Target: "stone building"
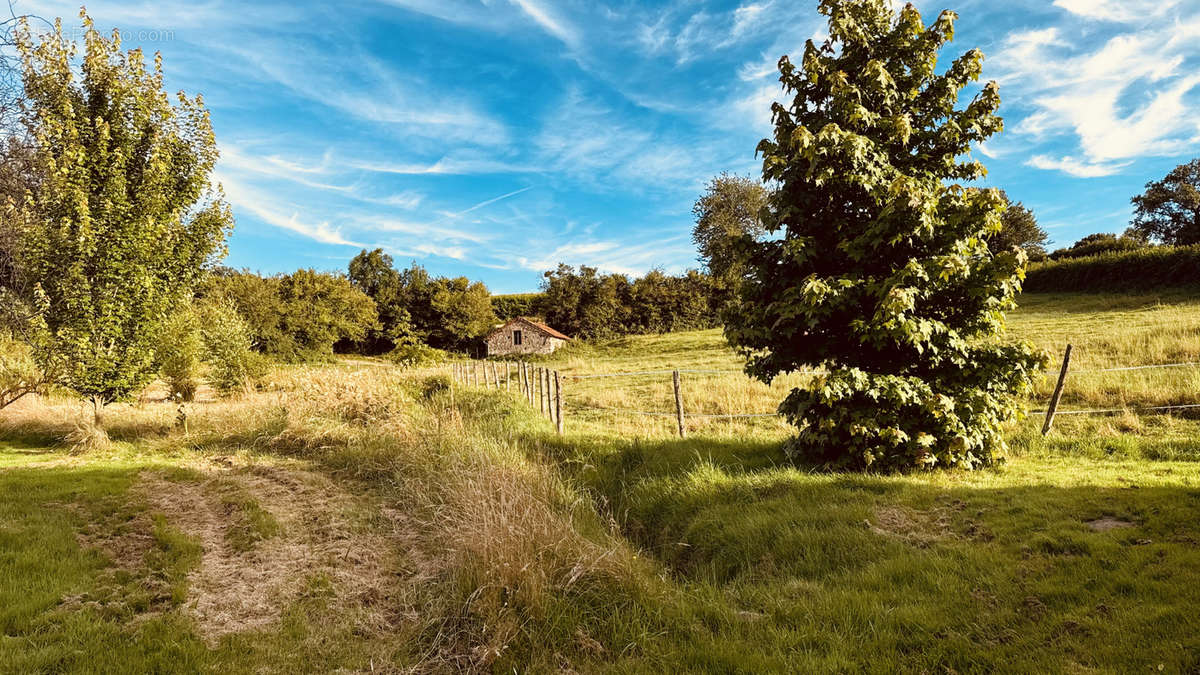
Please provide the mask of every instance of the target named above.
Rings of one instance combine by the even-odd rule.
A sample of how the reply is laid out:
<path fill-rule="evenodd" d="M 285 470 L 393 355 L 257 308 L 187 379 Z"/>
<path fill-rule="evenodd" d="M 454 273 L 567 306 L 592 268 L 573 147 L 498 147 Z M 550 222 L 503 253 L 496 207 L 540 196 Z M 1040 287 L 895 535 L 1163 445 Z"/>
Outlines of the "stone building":
<path fill-rule="evenodd" d="M 495 356 L 529 354 L 550 354 L 568 341 L 569 337 L 537 320 L 525 317 L 517 317 L 490 332 L 485 339 L 488 356 Z"/>

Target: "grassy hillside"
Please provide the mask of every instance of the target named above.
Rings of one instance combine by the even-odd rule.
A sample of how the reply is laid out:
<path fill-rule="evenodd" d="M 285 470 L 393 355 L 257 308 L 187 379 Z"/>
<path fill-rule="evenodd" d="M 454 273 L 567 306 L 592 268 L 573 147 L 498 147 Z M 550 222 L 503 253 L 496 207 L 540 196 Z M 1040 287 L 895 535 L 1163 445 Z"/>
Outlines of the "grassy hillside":
<path fill-rule="evenodd" d="M 0 671 L 159 670 L 285 671 L 322 670 L 709 672 L 1193 672 L 1200 662 L 1200 444 L 1195 423 L 1181 417 L 1137 415 L 1063 417 L 1048 440 L 1035 433 L 1035 419 L 1014 425 L 1012 460 L 994 470 L 888 476 L 827 474 L 788 464 L 777 448 L 787 429 L 774 421 L 696 421 L 687 441 L 671 436 L 670 422 L 584 406 L 670 410 L 670 381 L 660 375 L 570 380 L 568 431 L 562 438 L 513 394 L 447 385 L 445 375 L 363 365 L 279 368 L 261 392 L 230 401 L 192 405 L 185 431 L 172 404 L 148 402 L 109 411 L 113 449 L 77 456 L 58 443 L 83 411 L 75 402 L 34 398 L 0 415 Z M 1012 332 L 1056 351 L 1070 339 L 1079 370 L 1200 359 L 1200 302 L 1181 296 L 1035 296 L 1012 318 Z M 554 366 L 572 374 L 670 369 L 736 371 L 737 360 L 710 331 L 576 346 L 553 357 Z M 1195 368 L 1081 374 L 1072 378 L 1067 407 L 1199 400 Z M 736 372 L 685 374 L 688 410 L 770 411 L 787 385 L 754 384 Z"/>

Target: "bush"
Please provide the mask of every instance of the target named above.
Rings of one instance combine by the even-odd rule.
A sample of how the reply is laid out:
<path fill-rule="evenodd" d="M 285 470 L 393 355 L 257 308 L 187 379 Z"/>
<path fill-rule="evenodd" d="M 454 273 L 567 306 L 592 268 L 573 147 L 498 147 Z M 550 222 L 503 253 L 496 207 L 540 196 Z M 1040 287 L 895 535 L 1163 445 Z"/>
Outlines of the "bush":
<path fill-rule="evenodd" d="M 201 357 L 204 351 L 204 343 L 200 334 L 198 317 L 190 306 L 176 312 L 167 319 L 160 328 L 157 352 L 160 373 L 168 385 L 171 397 L 192 402 L 197 391 Z"/>
<path fill-rule="evenodd" d="M 442 350 L 431 347 L 423 343 L 412 341 L 398 346 L 386 355 L 387 359 L 405 368 L 412 368 L 433 365 L 444 362 L 447 358 L 447 354 Z"/>
<path fill-rule="evenodd" d="M 1109 233 L 1099 233 L 1083 237 L 1069 248 L 1059 249 L 1049 254 L 1049 258 L 1053 260 L 1094 256 L 1103 253 L 1130 251 L 1145 248 L 1149 245 L 1144 240 L 1124 235 L 1120 236 Z"/>
<path fill-rule="evenodd" d="M 1159 246 L 1126 251 L 1116 251 L 1078 258 L 1062 258 L 1032 265 L 1028 270 L 1024 286 L 1025 292 L 1101 292 L 1151 290 L 1167 287 L 1200 286 L 1200 246 L 1178 247 Z"/>
<path fill-rule="evenodd" d="M 201 293 L 206 300 L 233 305 L 249 328 L 254 348 L 283 360 L 300 361 L 327 357 L 333 353 L 334 345 L 340 341 L 359 342 L 365 339 L 370 331 L 378 327 L 378 316 L 374 301 L 341 275 L 302 269 L 288 275 L 262 277 L 246 270 L 220 270 L 209 279 Z"/>
<path fill-rule="evenodd" d="M 232 304 L 225 302 L 212 302 L 204 305 L 200 311 L 201 331 L 206 358 L 211 367 L 208 378 L 213 387 L 225 395 L 244 389 L 265 370 L 265 360 L 252 351 L 251 329 Z"/>

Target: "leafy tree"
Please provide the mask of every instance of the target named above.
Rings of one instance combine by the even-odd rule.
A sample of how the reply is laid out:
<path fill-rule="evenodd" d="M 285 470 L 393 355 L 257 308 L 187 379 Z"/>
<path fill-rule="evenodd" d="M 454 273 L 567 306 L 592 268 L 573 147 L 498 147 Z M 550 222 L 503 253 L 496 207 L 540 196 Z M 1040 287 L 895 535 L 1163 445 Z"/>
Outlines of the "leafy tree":
<path fill-rule="evenodd" d="M 433 277 L 421 266 L 414 264 L 409 268 L 400 272 L 400 291 L 401 303 L 408 311 L 414 336 L 429 345 L 439 349 L 467 350 L 478 348 L 480 340 L 497 322 L 491 303 L 491 294 L 482 282 L 472 282 L 464 277 L 453 278 Z"/>
<path fill-rule="evenodd" d="M 534 307 L 537 303 L 539 293 L 527 293 L 523 294 L 492 295 L 492 305 L 494 312 L 499 320 L 504 321 L 519 317 L 532 315 L 535 311 Z"/>
<path fill-rule="evenodd" d="M 198 311 L 200 331 L 204 348 L 205 359 L 210 365 L 208 376 L 209 383 L 222 394 L 227 395 L 246 389 L 254 378 L 263 370 L 260 356 L 252 351 L 252 330 L 233 303 L 225 299 L 207 299 L 199 303 Z"/>
<path fill-rule="evenodd" d="M 377 326 L 369 330 L 365 346 L 366 351 L 377 354 L 387 352 L 397 346 L 410 340 L 413 332 L 410 316 L 403 303 L 400 275 L 394 267 L 392 258 L 380 249 L 369 252 L 364 250 L 349 262 L 349 279 L 353 285 L 374 300 L 377 308 L 379 321 Z"/>
<path fill-rule="evenodd" d="M 716 323 L 716 313 L 713 309 L 713 303 L 716 296 L 714 279 L 693 269 L 682 276 L 670 276 L 659 270 L 652 270 L 645 275 L 633 281 L 629 293 L 628 321 L 624 328 L 628 333 L 659 333 L 711 327 Z"/>
<path fill-rule="evenodd" d="M 1113 252 L 1129 251 L 1143 248 L 1149 245 L 1146 241 L 1138 236 L 1118 235 L 1110 233 L 1097 233 L 1085 236 L 1076 242 L 1070 247 L 1057 250 L 1050 254 L 1050 259 L 1079 258 Z"/>
<path fill-rule="evenodd" d="M 63 359 L 44 320 L 47 301 L 40 289 L 35 289 L 30 300 L 23 299 L 14 288 L 0 288 L 0 378 L 0 410 L 30 394 L 37 393 L 56 381 L 64 368 Z"/>
<path fill-rule="evenodd" d="M 767 202 L 767 192 L 760 182 L 752 178 L 723 173 L 710 180 L 705 192 L 695 203 L 692 211 L 696 221 L 693 231 L 693 240 L 699 249 L 700 257 L 709 274 L 728 285 L 740 276 L 741 269 L 736 243 L 742 236 L 761 237 L 765 231 L 760 218 L 762 210 Z"/>
<path fill-rule="evenodd" d="M 361 342 L 370 330 L 378 325 L 375 303 L 365 293 L 354 287 L 345 276 L 302 269 L 280 279 L 279 292 L 284 308 L 280 326 L 287 343 L 280 346 L 280 355 L 290 359 L 303 360 L 332 354 L 334 345 L 340 341 Z"/>
<path fill-rule="evenodd" d="M 271 354 L 279 354 L 290 350 L 293 342 L 283 332 L 282 322 L 286 309 L 280 294 L 280 277 L 264 277 L 246 269 L 238 270 L 219 268 L 205 280 L 198 292 L 199 296 L 209 300 L 231 304 L 248 325 L 253 344 L 260 351 Z"/>
<path fill-rule="evenodd" d="M 171 396 L 186 401 L 193 401 L 197 390 L 201 359 L 204 353 L 204 348 L 198 317 L 190 306 L 186 306 L 168 317 L 158 332 L 158 346 L 156 350 L 161 373 L 169 388 Z"/>
<path fill-rule="evenodd" d="M 83 14 L 85 50 L 81 63 L 74 63 L 75 47 L 56 21 L 54 33 L 35 41 L 26 27 L 17 34 L 28 111 L 24 120 L 34 141 L 33 164 L 41 181 L 21 204 L 9 206 L 20 233 L 18 269 L 46 297 L 44 320 L 59 355 L 67 362 L 62 383 L 94 401 L 98 418 L 102 405 L 140 389 L 154 373 L 154 328 L 173 305 L 189 293 L 208 263 L 223 251 L 222 243 L 232 224 L 231 212 L 208 181 L 218 152 L 203 99 L 180 94 L 174 105 L 164 91 L 160 58 L 148 70 L 141 50 L 122 52 L 118 34 L 106 40 Z"/>
<path fill-rule="evenodd" d="M 999 192 L 1005 206 L 1001 219 L 1001 226 L 998 232 L 985 238 L 992 252 L 999 252 L 1016 247 L 1022 249 L 1031 260 L 1041 260 L 1047 256 L 1045 247 L 1049 240 L 1049 234 L 1040 227 L 1033 212 L 1020 202 L 1013 203 L 1004 191 Z"/>
<path fill-rule="evenodd" d="M 1188 163 L 1177 166 L 1163 180 L 1148 182 L 1144 193 L 1131 199 L 1136 211 L 1130 228 L 1147 239 L 1170 245 L 1187 245 L 1200 244 L 1200 159 L 1195 159 Z"/>
<path fill-rule="evenodd" d="M 432 301 L 432 307 L 440 318 L 440 326 L 431 332 L 429 343 L 433 346 L 440 348 L 475 349 L 479 347 L 479 339 L 495 326 L 497 320 L 491 306 L 491 294 L 482 282 L 472 282 L 465 277 L 439 279 Z"/>
<path fill-rule="evenodd" d="M 574 337 L 588 338 L 605 337 L 628 332 L 630 282 L 624 275 L 602 274 L 595 267 L 581 266 L 578 273 L 570 266 L 561 263 L 556 270 L 544 272 L 543 293 L 538 299 L 537 310 L 549 325 Z"/>
<path fill-rule="evenodd" d="M 979 162 L 961 158 L 971 146 L 1001 130 L 997 84 L 988 82 L 964 108 L 957 108 L 959 92 L 980 76 L 983 56 L 977 49 L 958 57 L 942 75 L 936 72 L 939 51 L 952 39 L 955 13 L 946 10 L 927 28 L 911 3 L 895 13 L 889 0 L 821 0 L 818 11 L 828 17 L 829 37 L 820 47 L 808 40 L 799 68 L 785 56 L 779 61 L 780 79 L 792 99 L 790 105 L 773 104 L 774 139 L 760 142 L 764 182 L 779 186 L 769 196 L 767 230 L 776 235 L 761 241 L 741 238 L 747 270 L 740 301 L 727 312 L 726 338 L 748 358 L 747 371 L 765 382 L 782 373 L 815 366 L 827 371 L 789 394 L 778 409 L 800 431 L 789 447 L 794 455 L 835 466 L 881 469 L 942 466 L 974 468 L 996 461 L 1005 448 L 1000 425 L 1017 415 L 1016 398 L 1027 391 L 1044 358 L 1027 345 L 1000 343 L 1004 316 L 1020 286 L 1026 255 L 1017 250 L 990 252 L 984 238 L 999 231 L 1004 202 L 997 190 L 970 190 L 951 182 L 978 180 L 986 171 Z"/>

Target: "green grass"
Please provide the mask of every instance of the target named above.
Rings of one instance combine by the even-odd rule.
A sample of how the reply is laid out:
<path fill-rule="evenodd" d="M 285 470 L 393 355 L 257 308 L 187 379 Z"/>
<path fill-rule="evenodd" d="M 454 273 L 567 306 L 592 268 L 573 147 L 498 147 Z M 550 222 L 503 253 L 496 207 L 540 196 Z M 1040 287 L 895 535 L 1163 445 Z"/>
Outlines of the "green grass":
<path fill-rule="evenodd" d="M 567 433 L 562 437 L 515 395 L 459 386 L 444 392 L 421 373 L 401 376 L 391 369 L 325 366 L 282 369 L 264 394 L 195 408 L 189 437 L 170 427 L 171 409 L 133 408 L 114 421 L 117 450 L 74 459 L 42 443 L 63 428 L 63 407 L 0 422 L 0 508 L 0 672 L 65 672 L 386 670 L 576 672 L 1198 672 L 1200 663 L 1200 424 L 1184 417 L 1134 414 L 1062 417 L 1044 439 L 1037 418 L 1012 425 L 1009 462 L 985 471 L 888 475 L 827 473 L 788 462 L 779 449 L 789 430 L 780 422 L 693 421 L 687 440 L 672 436 L 672 419 L 635 418 L 585 406 L 671 410 L 668 377 L 568 381 Z M 138 488 L 148 470 L 183 489 L 204 485 L 226 526 L 225 544 L 249 557 L 283 542 L 335 542 L 339 560 L 371 550 L 401 589 L 391 594 L 349 593 L 342 573 L 312 571 L 272 625 L 206 642 L 186 609 L 203 552 L 197 534 L 149 506 Z M 1200 359 L 1200 301 L 1179 294 L 1155 296 L 1025 296 L 1010 332 L 1053 351 L 1072 341 L 1079 370 Z M 714 330 L 573 346 L 545 361 L 565 373 L 659 370 L 736 370 L 739 362 Z M 354 500 L 352 527 L 334 530 L 315 515 L 300 528 L 277 514 L 280 507 L 232 479 L 295 464 L 330 475 Z M 1070 380 L 1066 407 L 1200 400 L 1188 372 L 1145 371 L 1144 376 L 1083 374 Z M 799 375 L 770 387 L 734 373 L 685 374 L 685 403 L 692 412 L 770 411 Z M 147 546 L 137 565 L 118 565 L 95 540 L 144 531 Z M 218 458 L 230 465 L 222 480 L 194 468 Z M 354 616 L 389 607 L 368 631 Z M 1130 526 L 1095 532 L 1087 523 L 1114 519 Z"/>
<path fill-rule="evenodd" d="M 319 592 L 309 593 L 284 610 L 282 622 L 272 629 L 235 635 L 212 647 L 205 643 L 181 608 L 188 598 L 188 575 L 198 564 L 202 550 L 198 542 L 152 509 L 134 491 L 141 472 L 171 470 L 175 460 L 154 454 L 120 453 L 108 456 L 69 458 L 60 453 L 16 447 L 0 443 L 0 673 L 280 672 L 367 668 L 379 645 L 354 632 L 354 626 L 329 623 L 338 617 Z M 145 535 L 147 546 L 128 561 L 116 560 L 105 544 L 131 534 Z M 175 477 L 183 481 L 193 472 L 184 466 Z"/>

